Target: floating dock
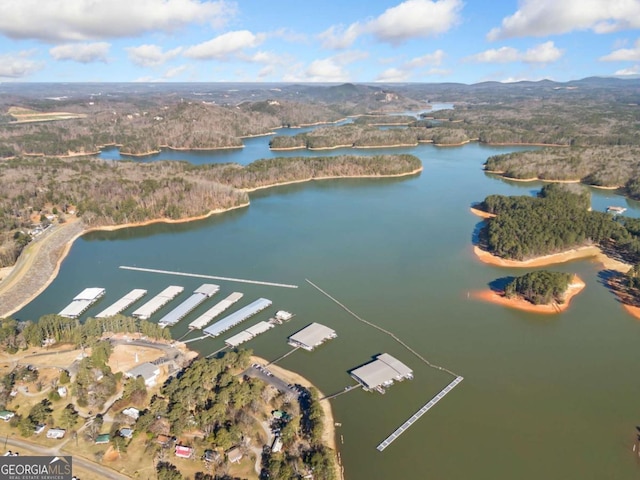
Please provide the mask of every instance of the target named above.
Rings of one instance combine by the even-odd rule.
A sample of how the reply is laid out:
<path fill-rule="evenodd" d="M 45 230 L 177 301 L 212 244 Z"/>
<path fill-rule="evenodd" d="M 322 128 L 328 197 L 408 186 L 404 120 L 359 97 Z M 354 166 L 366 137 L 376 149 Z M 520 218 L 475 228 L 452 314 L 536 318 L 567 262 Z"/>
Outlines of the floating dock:
<path fill-rule="evenodd" d="M 225 344 L 231 347 L 236 347 L 250 340 L 274 327 L 272 323 L 261 321 L 256 324 L 237 334 L 225 340 Z"/>
<path fill-rule="evenodd" d="M 370 391 L 375 390 L 381 393 L 385 394 L 385 388 L 390 386 L 396 381 L 400 381 L 413 378 L 413 371 L 406 365 L 394 357 L 386 353 L 377 356 L 376 359 L 351 371 L 350 375 L 363 386 L 366 391 Z"/>
<path fill-rule="evenodd" d="M 196 319 L 189 324 L 189 329 L 202 329 L 215 318 L 226 310 L 243 297 L 243 293 L 238 292 L 234 292 L 227 297 L 219 302 Z"/>
<path fill-rule="evenodd" d="M 203 284 L 195 290 L 191 296 L 159 320 L 158 325 L 162 328 L 169 326 L 173 326 L 208 298 L 209 298 L 219 291 L 219 286 L 214 284 Z"/>
<path fill-rule="evenodd" d="M 212 337 L 216 337 L 240 323 L 270 306 L 272 304 L 271 300 L 264 298 L 259 298 L 259 299 L 217 322 L 203 330 L 205 334 Z"/>
<path fill-rule="evenodd" d="M 69 318 L 77 318 L 89 308 L 94 303 L 105 294 L 105 288 L 86 288 L 73 298 L 72 302 L 63 309 L 58 315 Z"/>
<path fill-rule="evenodd" d="M 321 324 L 315 322 L 308 325 L 288 338 L 288 344 L 295 347 L 301 347 L 308 351 L 311 351 L 326 341 L 337 337 L 336 332 L 332 329 Z"/>
<path fill-rule="evenodd" d="M 376 447 L 378 451 L 382 451 L 387 447 L 423 415 L 442 399 L 447 394 L 464 379 L 458 375 L 454 380 L 441 391 L 419 410 Z"/>
<path fill-rule="evenodd" d="M 134 289 L 128 293 L 123 297 L 101 312 L 96 315 L 95 318 L 105 318 L 113 316 L 120 313 L 129 307 L 134 303 L 147 294 L 147 290 L 141 289 Z"/>
<path fill-rule="evenodd" d="M 185 289 L 180 286 L 169 286 L 146 303 L 132 313 L 132 316 L 143 320 L 147 320 L 157 311 L 180 294 Z"/>

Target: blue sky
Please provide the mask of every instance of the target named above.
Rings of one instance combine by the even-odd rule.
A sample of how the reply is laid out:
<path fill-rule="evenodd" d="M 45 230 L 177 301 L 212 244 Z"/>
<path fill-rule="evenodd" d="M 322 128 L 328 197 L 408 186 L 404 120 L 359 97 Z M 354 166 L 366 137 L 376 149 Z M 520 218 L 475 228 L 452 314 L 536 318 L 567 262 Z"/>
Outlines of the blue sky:
<path fill-rule="evenodd" d="M 538 80 L 566 81 L 596 75 L 640 75 L 640 0 L 323 0 L 319 2 L 296 0 L 0 0 L 0 81 L 75 82 L 191 81 L 292 82 L 463 82 Z"/>

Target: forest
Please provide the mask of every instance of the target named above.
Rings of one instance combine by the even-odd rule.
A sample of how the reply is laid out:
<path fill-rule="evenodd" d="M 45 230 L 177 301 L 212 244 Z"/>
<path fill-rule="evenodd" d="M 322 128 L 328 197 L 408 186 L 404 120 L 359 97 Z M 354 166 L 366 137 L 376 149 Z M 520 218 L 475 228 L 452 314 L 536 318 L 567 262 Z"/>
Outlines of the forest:
<path fill-rule="evenodd" d="M 505 289 L 505 295 L 507 298 L 516 297 L 520 297 L 536 305 L 542 304 L 547 305 L 553 302 L 560 304 L 564 302 L 564 296 L 571 281 L 572 275 L 565 273 L 542 270 L 540 271 L 530 272 L 515 278 L 506 284 Z"/>
<path fill-rule="evenodd" d="M 517 260 L 522 260 L 563 251 L 585 245 L 599 245 L 613 254 L 633 263 L 640 251 L 640 224 L 637 220 L 624 218 L 616 219 L 608 213 L 589 211 L 590 199 L 588 191 L 576 185 L 552 184 L 545 186 L 536 197 L 490 195 L 478 206 L 483 210 L 497 216 L 487 220 L 486 225 L 481 232 L 481 244 L 490 252 L 501 257 Z"/>
<path fill-rule="evenodd" d="M 259 160 L 246 166 L 231 164 L 215 164 L 193 165 L 186 162 L 164 161 L 145 163 L 129 161 L 107 161 L 94 158 L 24 157 L 0 162 L 0 267 L 12 265 L 31 239 L 28 233 L 36 222 L 48 223 L 46 214 L 56 215 L 59 221 L 63 222 L 70 217 L 69 210 L 73 209 L 75 216 L 80 218 L 86 228 L 140 222 L 161 218 L 180 219 L 205 215 L 213 210 L 224 209 L 248 204 L 249 198 L 244 189 L 252 189 L 283 182 L 300 181 L 318 177 L 381 176 L 405 174 L 418 170 L 421 166 L 420 159 L 411 155 L 392 155 L 364 156 L 346 155 L 334 157 L 305 157 Z"/>

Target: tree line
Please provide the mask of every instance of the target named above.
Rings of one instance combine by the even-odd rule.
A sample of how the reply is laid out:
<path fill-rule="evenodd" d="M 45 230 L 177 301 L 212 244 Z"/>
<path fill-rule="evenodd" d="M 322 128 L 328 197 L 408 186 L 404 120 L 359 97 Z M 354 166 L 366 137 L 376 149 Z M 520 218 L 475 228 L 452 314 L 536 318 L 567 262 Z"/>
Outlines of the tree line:
<path fill-rule="evenodd" d="M 560 272 L 554 272 L 546 270 L 531 272 L 515 278 L 508 282 L 505 287 L 505 297 L 510 298 L 518 296 L 536 305 L 542 304 L 547 305 L 553 302 L 560 304 L 564 302 L 564 297 L 572 278 L 571 274 Z"/>

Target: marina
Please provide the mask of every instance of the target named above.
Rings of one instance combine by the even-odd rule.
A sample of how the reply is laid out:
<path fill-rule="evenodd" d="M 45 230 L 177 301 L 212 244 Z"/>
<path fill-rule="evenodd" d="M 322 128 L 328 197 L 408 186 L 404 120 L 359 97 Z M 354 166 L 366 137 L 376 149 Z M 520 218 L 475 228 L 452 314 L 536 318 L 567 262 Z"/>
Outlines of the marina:
<path fill-rule="evenodd" d="M 153 298 L 132 313 L 133 317 L 144 320 L 148 320 L 154 313 L 171 301 L 181 293 L 183 292 L 184 288 L 180 286 L 169 286 L 158 294 Z"/>
<path fill-rule="evenodd" d="M 216 304 L 189 324 L 189 329 L 201 329 L 205 327 L 214 319 L 242 298 L 244 294 L 239 292 L 234 292 Z"/>
<path fill-rule="evenodd" d="M 363 386 L 366 391 L 376 390 L 381 393 L 385 394 L 385 388 L 390 386 L 396 381 L 401 381 L 405 379 L 413 379 L 413 371 L 406 365 L 394 357 L 386 353 L 377 356 L 376 359 L 351 371 L 350 375 Z"/>
<path fill-rule="evenodd" d="M 296 347 L 300 347 L 308 351 L 311 351 L 325 342 L 330 339 L 336 338 L 337 336 L 336 332 L 332 329 L 321 324 L 315 322 L 308 325 L 301 330 L 289 337 L 288 341 L 289 345 Z"/>
<path fill-rule="evenodd" d="M 105 288 L 86 288 L 73 298 L 72 302 L 59 312 L 59 315 L 68 318 L 77 318 L 89 308 L 94 303 L 105 294 Z"/>
<path fill-rule="evenodd" d="M 423 415 L 429 410 L 462 381 L 464 377 L 458 376 L 426 404 L 407 420 L 376 447 L 378 451 L 382 452 L 386 448 Z"/>
<path fill-rule="evenodd" d="M 237 334 L 225 340 L 225 344 L 230 347 L 234 348 L 240 345 L 273 328 L 275 325 L 271 323 L 262 321 L 256 324 Z"/>
<path fill-rule="evenodd" d="M 271 300 L 264 298 L 259 298 L 250 304 L 231 314 L 203 330 L 203 333 L 211 337 L 216 337 L 263 310 L 267 308 L 272 304 Z"/>
<path fill-rule="evenodd" d="M 106 318 L 120 313 L 129 307 L 140 299 L 147 294 L 147 290 L 143 289 L 133 289 L 128 293 L 120 299 L 96 315 L 95 318 Z"/>
<path fill-rule="evenodd" d="M 194 291 L 192 295 L 160 319 L 158 323 L 160 327 L 164 328 L 168 326 L 173 326 L 203 302 L 219 291 L 219 286 L 214 284 L 203 284 Z"/>

